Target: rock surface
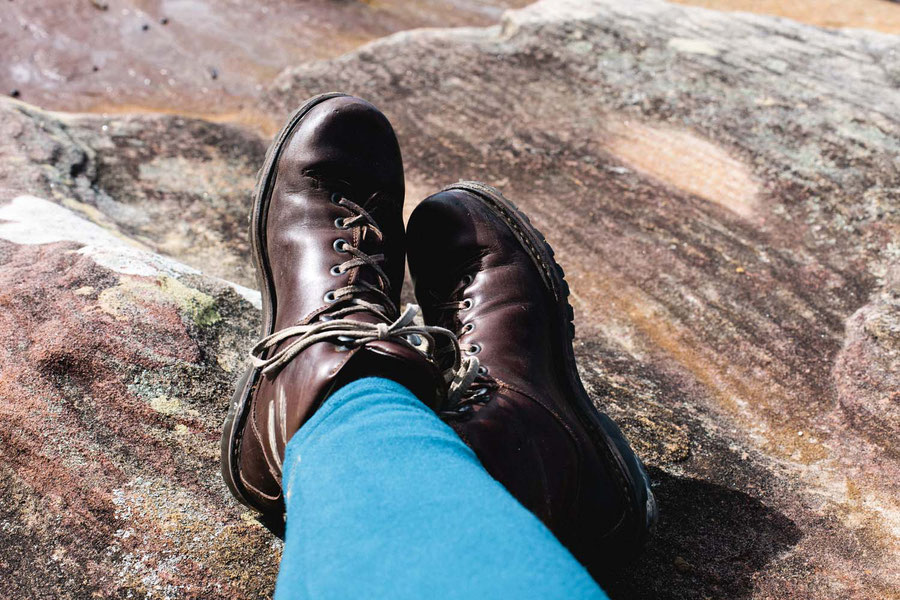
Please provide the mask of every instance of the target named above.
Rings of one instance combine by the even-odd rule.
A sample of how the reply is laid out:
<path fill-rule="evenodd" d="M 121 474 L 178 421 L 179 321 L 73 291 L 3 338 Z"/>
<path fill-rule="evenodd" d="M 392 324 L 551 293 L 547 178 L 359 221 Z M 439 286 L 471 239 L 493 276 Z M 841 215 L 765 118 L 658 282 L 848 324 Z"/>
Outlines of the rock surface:
<path fill-rule="evenodd" d="M 138 248 L 59 205 L 31 196 L 19 196 L 0 208 L 0 372 L 0 474 L 5 501 L 0 508 L 0 569 L 9 575 L 0 586 L 5 597 L 37 598 L 140 597 L 254 598 L 268 594 L 277 569 L 278 543 L 230 500 L 216 472 L 217 433 L 234 375 L 242 360 L 239 350 L 257 326 L 256 293 L 211 279 L 182 264 Z"/>
<path fill-rule="evenodd" d="M 776 15 L 823 27 L 844 28 L 863 28 L 900 35 L 900 7 L 897 0 L 856 0 L 852 2 L 845 2 L 841 0 L 794 0 L 787 2 L 780 0 L 673 0 L 678 3 L 730 11 L 747 11 L 762 14 Z"/>
<path fill-rule="evenodd" d="M 0 19 L 0 46 L 5 49 L 0 70 L 0 94 L 16 94 L 22 99 L 45 108 L 120 112 L 137 109 L 215 114 L 266 124 L 269 120 L 252 109 L 260 90 L 284 68 L 306 60 L 337 56 L 368 41 L 400 30 L 431 26 L 488 25 L 498 21 L 504 9 L 525 5 L 528 0 L 428 0 L 412 3 L 393 0 L 374 2 L 337 2 L 333 0 L 310 0 L 300 3 L 289 0 L 202 0 L 180 1 L 142 0 L 4 1 Z"/>
<path fill-rule="evenodd" d="M 580 368 L 598 404 L 618 420 L 649 467 L 661 507 L 659 534 L 642 558 L 608 586 L 612 598 L 898 598 L 900 537 L 900 288 L 900 38 L 872 33 L 825 31 L 771 18 L 718 13 L 657 2 L 549 0 L 507 15 L 500 26 L 481 29 L 425 30 L 397 34 L 339 58 L 304 64 L 283 73 L 266 94 L 265 111 L 279 119 L 308 95 L 337 88 L 366 97 L 382 107 L 395 124 L 408 166 L 408 210 L 428 192 L 462 177 L 496 184 L 525 210 L 554 246 L 572 287 Z M 216 470 L 217 431 L 244 351 L 255 332 L 257 313 L 250 287 L 244 227 L 252 180 L 266 144 L 255 135 L 231 126 L 173 116 L 108 118 L 51 114 L 6 100 L 0 104 L 0 457 L 4 572 L 31 574 L 0 583 L 6 597 L 260 597 L 270 592 L 278 557 L 277 543 L 229 499 Z"/>

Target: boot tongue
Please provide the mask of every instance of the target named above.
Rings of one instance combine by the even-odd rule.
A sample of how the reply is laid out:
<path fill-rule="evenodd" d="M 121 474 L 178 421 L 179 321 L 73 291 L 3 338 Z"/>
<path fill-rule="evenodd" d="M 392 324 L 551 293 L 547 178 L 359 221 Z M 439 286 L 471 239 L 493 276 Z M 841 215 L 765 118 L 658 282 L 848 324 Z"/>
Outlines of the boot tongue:
<path fill-rule="evenodd" d="M 361 310 L 347 315 L 341 318 L 366 323 L 373 323 L 373 324 L 390 322 L 369 311 L 361 308 Z"/>

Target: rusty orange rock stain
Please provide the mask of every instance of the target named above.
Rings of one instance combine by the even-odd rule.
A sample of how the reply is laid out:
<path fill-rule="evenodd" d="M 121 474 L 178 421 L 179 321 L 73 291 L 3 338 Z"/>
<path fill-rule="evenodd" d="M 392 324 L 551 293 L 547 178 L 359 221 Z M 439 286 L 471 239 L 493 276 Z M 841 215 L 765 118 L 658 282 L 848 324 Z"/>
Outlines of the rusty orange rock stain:
<path fill-rule="evenodd" d="M 706 390 L 717 407 L 733 418 L 745 429 L 763 437 L 766 451 L 782 458 L 808 464 L 827 457 L 829 451 L 820 443 L 797 437 L 797 430 L 815 430 L 818 437 L 825 437 L 814 424 L 804 419 L 785 421 L 785 417 L 779 406 L 791 401 L 788 393 L 774 382 L 761 380 L 749 371 L 727 361 L 712 349 L 704 347 L 702 340 L 682 326 L 662 314 L 663 308 L 657 306 L 641 292 L 624 279 L 612 273 L 597 274 L 598 265 L 593 264 L 589 270 L 583 265 L 566 261 L 569 281 L 577 309 L 588 313 L 584 321 L 595 323 L 614 318 L 623 318 L 639 333 L 639 343 L 648 354 L 662 355 L 678 364 Z"/>
<path fill-rule="evenodd" d="M 900 33 L 900 5 L 883 0 L 854 0 L 850 2 L 843 0 L 794 0 L 787 2 L 780 0 L 671 0 L 675 3 L 700 6 L 707 8 L 726 11 L 743 11 L 780 16 L 823 27 L 838 28 L 865 28 L 895 34 Z"/>
<path fill-rule="evenodd" d="M 758 186 L 748 167 L 719 146 L 690 131 L 678 129 L 663 125 L 646 124 L 633 120 L 614 119 L 609 121 L 608 131 L 612 138 L 607 142 L 607 149 L 628 166 L 639 172 L 682 191 L 720 205 L 745 218 L 752 215 L 757 204 Z"/>

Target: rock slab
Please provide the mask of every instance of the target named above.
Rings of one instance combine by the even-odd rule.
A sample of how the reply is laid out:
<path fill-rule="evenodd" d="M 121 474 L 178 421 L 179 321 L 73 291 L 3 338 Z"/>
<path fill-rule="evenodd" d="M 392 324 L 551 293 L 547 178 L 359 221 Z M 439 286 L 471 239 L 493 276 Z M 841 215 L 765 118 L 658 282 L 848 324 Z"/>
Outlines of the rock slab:
<path fill-rule="evenodd" d="M 719 13 L 647 0 L 636 2 L 548 0 L 509 14 L 495 28 L 405 31 L 336 59 L 307 63 L 282 73 L 266 94 L 265 111 L 280 118 L 309 95 L 336 88 L 365 97 L 382 107 L 398 130 L 408 169 L 408 207 L 441 185 L 466 177 L 497 185 L 526 211 L 554 246 L 572 288 L 580 369 L 598 405 L 619 421 L 650 469 L 662 511 L 658 535 L 641 559 L 606 586 L 613 598 L 898 598 L 900 537 L 898 416 L 900 213 L 900 38 L 872 33 L 826 31 L 771 18 Z M 242 221 L 265 142 L 254 134 L 226 125 L 169 116 L 108 118 L 51 114 L 9 100 L 0 105 L 0 337 L 0 454 L 4 569 L 34 574 L 0 583 L 5 595 L 61 597 L 262 597 L 270 593 L 278 556 L 277 543 L 230 500 L 218 478 L 215 445 L 232 384 L 257 325 Z"/>

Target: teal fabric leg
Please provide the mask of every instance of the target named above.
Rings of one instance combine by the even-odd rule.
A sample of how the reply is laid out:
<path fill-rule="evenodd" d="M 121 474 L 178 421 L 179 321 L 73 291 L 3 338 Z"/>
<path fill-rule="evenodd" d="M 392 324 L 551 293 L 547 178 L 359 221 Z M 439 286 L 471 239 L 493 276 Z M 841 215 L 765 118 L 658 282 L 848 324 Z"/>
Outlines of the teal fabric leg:
<path fill-rule="evenodd" d="M 454 433 L 404 387 L 384 378 L 365 378 L 346 386 L 331 396 L 291 440 L 286 450 L 284 479 L 287 515 L 285 545 L 275 596 L 277 600 L 379 598 L 424 600 L 502 598 L 529 599 L 603 599 L 607 598 L 584 569 L 537 518 L 520 505 L 500 484 L 489 476 L 471 450 Z"/>

